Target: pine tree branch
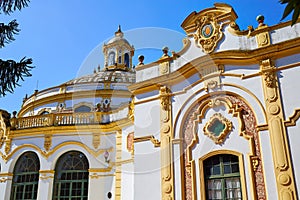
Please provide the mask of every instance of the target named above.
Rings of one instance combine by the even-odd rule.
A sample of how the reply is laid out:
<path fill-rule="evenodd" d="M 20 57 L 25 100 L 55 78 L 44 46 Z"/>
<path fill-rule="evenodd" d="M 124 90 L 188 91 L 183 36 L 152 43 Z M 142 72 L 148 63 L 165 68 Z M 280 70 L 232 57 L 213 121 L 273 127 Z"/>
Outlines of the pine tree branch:
<path fill-rule="evenodd" d="M 299 17 L 300 13 L 300 1 L 298 0 L 280 0 L 279 2 L 282 4 L 287 4 L 286 6 L 283 14 L 281 20 L 285 19 L 292 11 L 293 13 L 292 18 L 292 22 L 291 26 L 293 26 L 297 21 Z"/>
<path fill-rule="evenodd" d="M 31 1 L 29 0 L 0 0 L 0 11 L 2 10 L 5 14 L 9 14 L 15 11 L 16 10 L 20 10 L 25 7 L 27 7 L 29 2 Z"/>
<path fill-rule="evenodd" d="M 16 33 L 17 35 L 20 30 L 19 28 L 18 30 L 18 24 L 16 20 L 12 20 L 8 25 L 3 24 L 5 23 L 0 23 L 0 48 L 4 47 L 5 45 L 6 44 L 14 40 L 14 36 Z"/>
<path fill-rule="evenodd" d="M 13 60 L 9 60 L 5 61 L 0 59 L 0 97 L 6 95 L 6 93 L 13 93 L 14 90 L 16 86 L 20 86 L 19 82 L 20 78 L 23 82 L 24 81 L 24 77 L 28 77 L 32 76 L 30 72 L 33 67 L 34 69 L 34 67 L 30 65 L 32 64 L 32 60 L 33 59 L 24 57 L 19 61 L 21 62 L 16 62 Z"/>

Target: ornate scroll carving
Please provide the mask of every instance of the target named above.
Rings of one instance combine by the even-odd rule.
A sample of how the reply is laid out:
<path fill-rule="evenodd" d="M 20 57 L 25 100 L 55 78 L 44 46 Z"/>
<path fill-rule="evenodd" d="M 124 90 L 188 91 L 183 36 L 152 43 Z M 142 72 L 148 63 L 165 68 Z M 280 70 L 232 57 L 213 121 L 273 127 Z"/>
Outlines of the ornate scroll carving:
<path fill-rule="evenodd" d="M 134 97 L 132 97 L 132 99 L 129 105 L 128 118 L 132 121 L 134 121 Z"/>
<path fill-rule="evenodd" d="M 160 74 L 160 75 L 164 75 L 169 73 L 170 71 L 170 65 L 169 61 L 166 61 L 159 64 Z"/>
<path fill-rule="evenodd" d="M 270 41 L 270 39 L 269 32 L 264 32 L 257 34 L 256 37 L 257 42 L 258 46 L 258 47 L 262 47 L 267 46 L 271 44 Z"/>
<path fill-rule="evenodd" d="M 181 26 L 189 36 L 193 36 L 195 40 L 196 45 L 200 47 L 204 52 L 209 53 L 213 52 L 223 36 L 222 29 L 223 24 L 227 24 L 234 21 L 237 17 L 232 7 L 227 4 L 221 3 L 215 3 L 213 8 L 209 8 L 202 11 L 198 13 L 193 13 L 188 16 L 184 21 Z"/>
<path fill-rule="evenodd" d="M 6 139 L 5 142 L 5 149 L 4 149 L 6 154 L 8 154 L 10 152 L 11 148 L 11 139 Z"/>
<path fill-rule="evenodd" d="M 93 133 L 93 139 L 92 144 L 93 142 L 93 147 L 96 149 L 98 149 L 100 145 L 100 133 Z"/>
<path fill-rule="evenodd" d="M 166 86 L 162 86 L 164 87 L 161 87 L 160 93 L 161 97 L 161 105 L 164 111 L 168 111 L 169 109 L 170 103 L 170 99 L 168 98 L 170 98 L 168 94 L 168 90 L 169 90 Z"/>
<path fill-rule="evenodd" d="M 45 135 L 44 142 L 44 148 L 46 151 L 50 151 L 52 144 L 52 135 Z"/>
<path fill-rule="evenodd" d="M 217 23 L 216 19 L 216 15 L 213 13 L 209 13 L 198 20 L 196 21 L 197 27 L 196 33 L 194 35 L 195 42 L 198 47 L 202 48 L 205 53 L 209 53 L 213 52 L 216 47 L 218 42 L 222 39 L 223 35 L 222 31 L 221 30 L 221 25 Z"/>
<path fill-rule="evenodd" d="M 0 148 L 1 148 L 6 139 L 9 134 L 10 130 L 10 115 L 7 111 L 3 110 L 0 109 Z"/>

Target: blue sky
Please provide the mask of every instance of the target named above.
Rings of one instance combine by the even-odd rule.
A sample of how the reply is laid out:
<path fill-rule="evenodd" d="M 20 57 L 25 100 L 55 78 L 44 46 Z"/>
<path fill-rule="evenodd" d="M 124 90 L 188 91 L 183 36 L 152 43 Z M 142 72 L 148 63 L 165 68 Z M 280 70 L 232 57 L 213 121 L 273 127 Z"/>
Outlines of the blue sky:
<path fill-rule="evenodd" d="M 163 43 L 157 43 L 150 47 L 149 51 L 141 51 L 146 47 L 137 42 L 131 41 L 137 39 L 149 42 L 161 41 L 172 50 L 179 51 L 181 46 L 181 41 L 180 37 L 184 38 L 184 32 L 180 26 L 184 19 L 193 11 L 199 11 L 213 6 L 216 1 L 184 0 L 179 1 L 169 0 L 160 1 L 156 0 L 149 1 L 137 0 L 122 1 L 118 0 L 89 0 L 85 1 L 73 0 L 46 0 L 40 1 L 32 0 L 28 7 L 21 11 L 17 11 L 8 16 L 0 15 L 0 22 L 8 23 L 11 19 L 17 19 L 21 31 L 15 40 L 0 50 L 0 58 L 20 60 L 23 56 L 32 57 L 35 67 L 32 71 L 32 77 L 26 78 L 24 82 L 20 82 L 22 86 L 15 89 L 14 95 L 9 93 L 4 97 L 0 97 L 0 109 L 4 109 L 10 112 L 20 110 L 25 94 L 31 95 L 35 89 L 42 90 L 50 87 L 59 85 L 80 75 L 88 73 L 99 64 L 103 66 L 101 47 L 103 43 L 113 36 L 119 24 L 130 42 L 134 45 L 137 50 L 134 60 L 134 64 L 138 63 L 136 58 L 139 52 L 145 53 L 145 63 L 152 61 Z M 232 6 L 238 15 L 237 23 L 241 29 L 247 29 L 248 24 L 257 27 L 256 16 L 260 14 L 265 15 L 265 24 L 272 25 L 279 23 L 284 9 L 283 5 L 279 4 L 277 0 L 230 0 L 222 2 Z M 160 34 L 151 34 L 156 30 L 161 33 L 165 31 L 174 33 L 174 38 L 160 38 Z M 143 38 L 136 38 L 138 32 L 149 33 Z M 87 58 L 93 56 L 93 62 L 88 62 Z"/>

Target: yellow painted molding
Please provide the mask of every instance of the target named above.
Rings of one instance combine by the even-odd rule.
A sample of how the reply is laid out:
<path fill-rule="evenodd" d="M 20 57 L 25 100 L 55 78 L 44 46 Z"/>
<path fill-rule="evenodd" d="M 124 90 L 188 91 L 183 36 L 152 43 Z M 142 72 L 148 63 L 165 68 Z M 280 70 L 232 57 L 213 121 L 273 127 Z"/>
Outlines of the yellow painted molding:
<path fill-rule="evenodd" d="M 134 159 L 128 159 L 126 160 L 121 160 L 117 162 L 115 162 L 115 166 L 120 166 L 124 164 L 127 164 L 135 162 L 134 161 Z"/>
<path fill-rule="evenodd" d="M 183 144 L 181 143 L 185 140 L 181 138 L 175 138 L 177 139 L 173 139 L 172 142 L 174 144 Z"/>
<path fill-rule="evenodd" d="M 41 175 L 40 174 L 39 179 L 44 180 L 50 179 L 54 179 L 54 176 L 50 175 L 49 176 L 45 175 Z"/>
<path fill-rule="evenodd" d="M 102 177 L 112 177 L 116 175 L 114 174 L 101 174 L 93 173 L 88 176 L 92 179 L 98 179 Z"/>
<path fill-rule="evenodd" d="M 293 114 L 288 118 L 289 119 L 284 122 L 284 123 L 286 127 L 293 126 L 295 126 L 297 121 L 299 120 L 300 116 L 300 108 L 296 108 L 298 109 L 295 109 Z"/>
<path fill-rule="evenodd" d="M 227 64 L 241 66 L 256 64 L 259 64 L 259 61 L 267 57 L 272 57 L 273 59 L 277 59 L 291 55 L 296 54 L 300 51 L 300 46 L 298 45 L 300 42 L 300 38 L 279 43 L 267 46 L 255 50 L 247 51 L 235 50 L 231 50 L 219 52 L 214 52 L 208 55 L 203 56 L 196 59 L 186 64 L 179 69 L 166 75 L 164 75 L 140 82 L 133 84 L 128 87 L 131 92 L 135 94 L 140 94 L 154 90 L 158 89 L 160 85 L 167 85 L 171 86 L 179 83 L 185 80 L 191 76 L 199 73 L 203 67 L 212 66 L 225 65 Z M 295 66 L 286 66 L 278 69 L 283 70 L 287 68 L 297 67 Z M 251 76 L 245 76 L 244 78 L 251 78 Z M 255 74 L 256 77 L 260 74 Z"/>
<path fill-rule="evenodd" d="M 1 152 L 0 151 L 0 155 L 5 162 L 6 162 L 16 153 L 20 150 L 26 148 L 34 149 L 35 150 L 42 156 L 48 159 L 48 157 L 55 153 L 58 150 L 65 146 L 72 145 L 79 146 L 86 150 L 89 153 L 95 157 L 97 157 L 102 154 L 106 151 L 110 151 L 109 152 L 113 151 L 113 147 L 112 147 L 108 149 L 102 149 L 95 151 L 91 149 L 86 145 L 80 142 L 74 141 L 67 141 L 69 142 L 64 142 L 60 144 L 59 144 L 49 151 L 46 152 L 46 151 L 41 150 L 38 146 L 31 144 L 26 144 L 16 147 L 13 151 L 6 155 L 5 155 Z"/>
<path fill-rule="evenodd" d="M 6 173 L 0 173 L 0 183 L 6 183 L 7 181 L 11 181 L 13 176 L 13 173 L 8 173 L 10 172 Z"/>
<path fill-rule="evenodd" d="M 259 124 L 261 125 L 257 125 L 257 127 L 256 127 L 258 131 L 263 131 L 268 130 L 268 124 Z"/>
<path fill-rule="evenodd" d="M 123 162 L 126 163 L 127 161 L 122 160 L 122 151 L 123 153 L 122 146 L 123 146 L 122 139 L 122 131 L 118 131 L 116 135 L 116 148 L 115 161 L 116 159 L 115 168 L 115 200 L 121 200 L 121 196 L 122 178 L 122 166 Z"/>
<path fill-rule="evenodd" d="M 13 176 L 13 173 L 7 172 L 9 173 L 0 173 L 0 177 L 2 177 Z"/>
<path fill-rule="evenodd" d="M 147 135 L 149 136 L 135 137 L 134 139 L 134 143 L 137 143 L 147 141 L 151 141 L 153 143 L 154 147 L 159 147 L 160 145 L 160 141 L 157 139 L 152 135 Z"/>
<path fill-rule="evenodd" d="M 13 180 L 11 179 L 6 177 L 2 177 L 1 179 L 0 177 L 0 183 L 5 183 L 7 181 Z"/>
<path fill-rule="evenodd" d="M 39 170 L 39 173 L 45 173 L 54 174 L 56 172 L 53 170 Z"/>
<path fill-rule="evenodd" d="M 109 172 L 111 171 L 114 165 L 113 161 L 112 163 L 111 161 L 108 166 L 109 167 L 103 168 L 92 168 L 88 169 L 88 172 L 92 173 L 96 173 Z"/>

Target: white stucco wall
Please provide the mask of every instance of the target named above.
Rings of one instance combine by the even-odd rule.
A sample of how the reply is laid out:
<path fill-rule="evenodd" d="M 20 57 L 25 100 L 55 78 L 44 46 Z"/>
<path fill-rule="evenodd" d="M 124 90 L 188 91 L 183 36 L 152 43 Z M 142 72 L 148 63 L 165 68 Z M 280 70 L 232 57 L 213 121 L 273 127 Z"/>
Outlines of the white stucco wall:
<path fill-rule="evenodd" d="M 145 141 L 147 142 L 135 143 L 135 150 L 134 173 L 134 199 L 138 200 L 141 199 L 146 200 L 161 199 L 161 184 L 160 161 L 160 148 L 154 148 L 153 144 L 149 141 Z"/>
<path fill-rule="evenodd" d="M 300 141 L 300 137 L 299 133 L 300 127 L 299 120 L 296 125 L 297 126 L 290 127 L 287 129 L 288 133 L 287 135 L 288 137 L 288 141 L 290 146 L 291 158 L 294 171 L 295 180 L 296 186 L 298 193 L 300 192 L 300 167 L 299 169 L 300 163 Z"/>

